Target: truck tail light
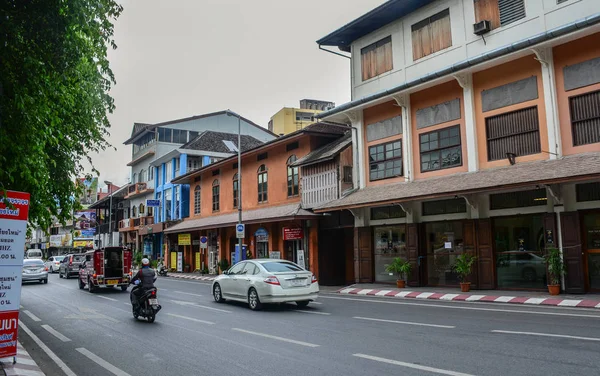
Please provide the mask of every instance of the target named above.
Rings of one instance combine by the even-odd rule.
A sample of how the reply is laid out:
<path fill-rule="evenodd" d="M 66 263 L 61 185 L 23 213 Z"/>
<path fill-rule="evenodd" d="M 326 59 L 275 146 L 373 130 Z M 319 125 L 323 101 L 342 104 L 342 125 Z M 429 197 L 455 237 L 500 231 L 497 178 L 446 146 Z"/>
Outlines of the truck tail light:
<path fill-rule="evenodd" d="M 276 276 L 270 276 L 265 279 L 264 280 L 265 283 L 272 285 L 276 285 L 280 286 L 280 283 Z"/>
<path fill-rule="evenodd" d="M 49 269 L 47 266 L 43 269 L 46 271 L 50 270 Z"/>

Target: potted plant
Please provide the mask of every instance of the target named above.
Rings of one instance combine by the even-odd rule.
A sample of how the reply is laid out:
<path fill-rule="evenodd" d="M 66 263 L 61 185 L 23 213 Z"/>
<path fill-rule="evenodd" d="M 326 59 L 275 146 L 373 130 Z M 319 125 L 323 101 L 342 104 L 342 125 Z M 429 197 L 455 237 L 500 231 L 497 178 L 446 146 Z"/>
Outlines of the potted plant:
<path fill-rule="evenodd" d="M 472 267 L 475 261 L 476 261 L 476 257 L 471 255 L 467 253 L 463 253 L 457 257 L 454 266 L 454 270 L 458 276 L 459 280 L 460 280 L 461 292 L 469 292 L 470 288 L 471 282 L 467 282 L 467 278 L 469 277 L 472 272 Z"/>
<path fill-rule="evenodd" d="M 397 278 L 397 288 L 405 288 L 405 276 L 407 276 L 411 273 L 412 266 L 409 262 L 402 259 L 398 257 L 393 259 L 392 263 L 386 266 L 386 270 L 387 272 L 396 274 Z"/>
<path fill-rule="evenodd" d="M 559 251 L 557 248 L 550 248 L 548 254 L 545 256 L 548 272 L 550 279 L 548 286 L 549 294 L 552 295 L 559 295 L 561 286 L 561 276 L 566 274 L 566 270 Z"/>

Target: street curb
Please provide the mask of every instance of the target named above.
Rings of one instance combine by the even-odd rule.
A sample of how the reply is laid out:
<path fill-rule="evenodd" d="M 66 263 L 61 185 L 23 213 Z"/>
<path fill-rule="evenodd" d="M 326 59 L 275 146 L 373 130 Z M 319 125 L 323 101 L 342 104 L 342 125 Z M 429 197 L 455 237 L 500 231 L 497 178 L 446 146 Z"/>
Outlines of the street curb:
<path fill-rule="evenodd" d="M 168 278 L 182 279 L 193 280 L 212 281 L 217 277 L 208 277 L 197 275 L 199 276 L 189 275 L 188 275 L 168 274 L 167 277 Z"/>
<path fill-rule="evenodd" d="M 45 376 L 45 373 L 38 367 L 37 363 L 33 360 L 29 354 L 22 345 L 18 341 L 17 348 L 17 363 L 15 364 L 12 363 L 12 358 L 6 358 L 1 360 L 0 363 L 4 375 L 9 376 Z"/>
<path fill-rule="evenodd" d="M 389 289 L 366 289 L 347 287 L 336 291 L 336 293 L 363 296 L 371 296 L 388 297 L 406 299 L 418 299 L 450 301 L 498 303 L 542 306 L 550 306 L 576 308 L 591 308 L 600 309 L 600 301 L 583 299 L 579 300 L 573 299 L 548 298 L 515 296 L 500 296 L 472 294 L 423 292 L 404 291 Z"/>

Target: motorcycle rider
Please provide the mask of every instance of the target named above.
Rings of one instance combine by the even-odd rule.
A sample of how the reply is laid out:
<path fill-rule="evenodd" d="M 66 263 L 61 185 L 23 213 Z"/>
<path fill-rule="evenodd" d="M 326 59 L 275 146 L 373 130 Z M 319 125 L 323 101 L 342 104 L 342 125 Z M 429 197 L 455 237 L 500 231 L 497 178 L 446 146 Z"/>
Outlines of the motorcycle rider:
<path fill-rule="evenodd" d="M 132 289 L 131 293 L 135 300 L 133 298 L 131 302 L 138 306 L 140 297 L 148 290 L 154 287 L 154 282 L 156 279 L 156 274 L 154 270 L 150 268 L 150 261 L 146 258 L 142 258 L 142 267 L 134 277 L 132 278 L 131 283 L 133 284 L 137 281 L 141 282 Z"/>

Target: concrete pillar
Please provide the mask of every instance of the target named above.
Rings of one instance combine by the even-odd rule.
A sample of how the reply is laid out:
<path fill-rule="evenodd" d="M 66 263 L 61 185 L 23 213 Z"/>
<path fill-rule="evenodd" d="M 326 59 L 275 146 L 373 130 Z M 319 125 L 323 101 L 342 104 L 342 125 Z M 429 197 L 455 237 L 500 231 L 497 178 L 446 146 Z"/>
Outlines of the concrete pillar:
<path fill-rule="evenodd" d="M 479 170 L 479 163 L 477 137 L 477 130 L 475 113 L 473 84 L 471 73 L 462 73 L 455 76 L 455 78 L 459 84 L 463 89 L 463 96 L 464 112 L 465 128 L 467 148 L 467 157 L 468 171 L 472 172 Z"/>
<path fill-rule="evenodd" d="M 356 131 L 352 131 L 352 142 L 354 163 L 353 164 L 353 175 L 355 176 L 354 187 L 364 188 L 367 177 L 365 172 L 364 137 L 363 119 L 362 110 L 352 111 L 346 113 L 352 127 L 356 129 Z"/>
<path fill-rule="evenodd" d="M 398 95 L 393 97 L 396 102 L 402 109 L 402 139 L 403 161 L 403 168 L 404 176 L 407 182 L 413 180 L 413 156 L 412 133 L 412 120 L 410 102 L 410 95 L 409 93 Z"/>
<path fill-rule="evenodd" d="M 562 157 L 562 149 L 561 136 L 559 124 L 556 85 L 554 71 L 554 65 L 552 48 L 537 48 L 531 50 L 535 53 L 536 58 L 541 64 L 543 89 L 544 91 L 544 99 L 548 137 L 548 147 L 549 159 L 555 159 Z"/>

